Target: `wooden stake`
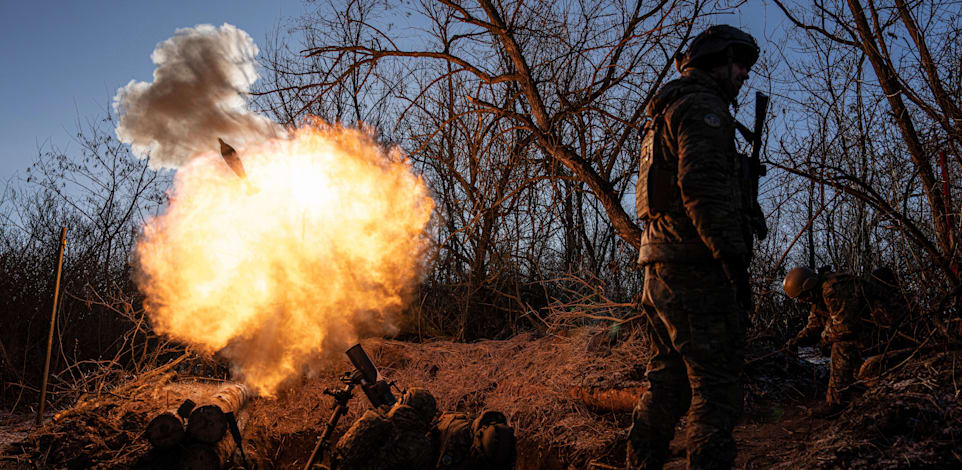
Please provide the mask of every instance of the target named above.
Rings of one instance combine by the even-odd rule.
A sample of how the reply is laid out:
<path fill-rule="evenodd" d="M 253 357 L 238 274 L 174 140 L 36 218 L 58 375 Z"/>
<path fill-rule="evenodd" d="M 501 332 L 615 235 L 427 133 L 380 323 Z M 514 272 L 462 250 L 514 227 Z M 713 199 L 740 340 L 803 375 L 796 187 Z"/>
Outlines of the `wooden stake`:
<path fill-rule="evenodd" d="M 63 227 L 61 233 L 59 251 L 52 311 L 48 339 L 45 362 L 42 381 L 41 396 L 36 418 L 36 424 L 40 424 L 45 406 L 50 360 L 55 326 L 62 267 L 63 255 L 66 243 L 66 227 Z"/>

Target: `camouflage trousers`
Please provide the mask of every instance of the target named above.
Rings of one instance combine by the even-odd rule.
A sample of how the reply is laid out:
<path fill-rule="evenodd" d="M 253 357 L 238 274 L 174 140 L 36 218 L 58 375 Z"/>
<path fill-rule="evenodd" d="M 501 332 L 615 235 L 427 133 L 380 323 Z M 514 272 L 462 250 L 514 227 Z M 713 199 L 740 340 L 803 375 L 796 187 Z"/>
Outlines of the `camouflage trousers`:
<path fill-rule="evenodd" d="M 855 380 L 855 376 L 862 364 L 860 351 L 861 347 L 857 341 L 837 341 L 832 343 L 830 376 L 826 396 L 826 402 L 831 405 L 839 405 L 848 401 L 848 390 Z"/>
<path fill-rule="evenodd" d="M 870 321 L 872 317 L 870 304 L 867 299 L 869 295 L 877 297 L 885 295 L 869 290 L 875 285 L 861 281 L 858 277 L 847 274 L 834 275 L 823 287 L 823 297 L 830 314 L 830 322 L 827 329 L 828 340 L 832 342 L 831 355 L 831 367 L 828 387 L 825 401 L 830 405 L 840 405 L 848 401 L 849 390 L 862 363 L 861 352 L 866 346 L 878 343 L 880 333 L 875 323 Z"/>
<path fill-rule="evenodd" d="M 661 469 L 669 455 L 669 444 L 674 435 L 674 428 L 683 414 L 688 413 L 686 434 L 688 469 L 727 469 L 732 466 L 736 452 L 732 431 L 742 412 L 743 394 L 739 377 L 743 364 L 744 333 L 747 311 L 737 304 L 735 292 L 718 263 L 699 264 L 650 264 L 645 267 L 645 285 L 642 299 L 653 354 L 647 367 L 646 376 L 650 386 L 640 399 L 633 412 L 633 424 L 629 432 L 628 469 Z"/>

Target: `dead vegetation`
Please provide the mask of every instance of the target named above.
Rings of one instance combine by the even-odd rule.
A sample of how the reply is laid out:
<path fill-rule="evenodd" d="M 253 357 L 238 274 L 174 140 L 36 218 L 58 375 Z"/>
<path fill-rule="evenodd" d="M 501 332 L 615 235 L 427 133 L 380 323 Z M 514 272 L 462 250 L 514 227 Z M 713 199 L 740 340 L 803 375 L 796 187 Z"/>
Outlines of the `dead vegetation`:
<path fill-rule="evenodd" d="M 625 434 L 630 423 L 630 410 L 599 411 L 572 390 L 640 389 L 648 353 L 644 336 L 632 328 L 614 336 L 608 328 L 594 326 L 538 337 L 526 333 L 507 340 L 466 343 L 443 341 L 416 343 L 374 338 L 363 343 L 383 374 L 401 387 L 423 386 L 436 396 L 440 409 L 476 412 L 489 408 L 504 412 L 519 438 L 519 469 L 605 468 L 623 463 Z M 962 360 L 960 352 L 942 352 L 909 359 L 887 372 L 839 418 L 829 422 L 808 417 L 805 410 L 822 399 L 827 369 L 781 353 L 764 355 L 765 346 L 750 350 L 746 377 L 746 415 L 735 435 L 740 443 L 739 465 L 748 468 L 941 468 L 962 463 L 962 409 L 958 403 L 961 378 L 953 373 Z M 141 434 L 149 419 L 187 399 L 198 400 L 222 384 L 190 375 L 194 367 L 185 359 L 148 372 L 98 395 L 89 395 L 25 437 L 2 446 L 0 468 L 167 468 L 174 463 L 160 453 L 153 453 Z M 261 469 L 301 468 L 330 413 L 334 400 L 322 390 L 340 385 L 337 378 L 351 367 L 346 359 L 326 364 L 323 372 L 292 386 L 273 398 L 254 398 L 242 413 L 247 423 L 243 438 L 247 457 Z M 334 434 L 338 436 L 370 406 L 358 393 Z M 675 468 L 684 461 L 682 437 L 673 444 Z"/>
<path fill-rule="evenodd" d="M 185 355 L 181 358 L 98 393 L 84 395 L 72 406 L 57 413 L 19 441 L 3 443 L 0 464 L 6 468 L 133 468 L 150 447 L 141 435 L 148 421 L 167 407 L 188 398 L 195 399 L 209 393 L 218 383 L 207 379 L 201 381 L 186 379 L 184 363 Z"/>
<path fill-rule="evenodd" d="M 635 116 L 671 69 L 670 55 L 704 24 L 740 2 L 708 2 L 689 12 L 681 1 L 652 15 L 603 2 L 576 27 L 567 27 L 566 12 L 547 2 L 521 2 L 513 15 L 499 15 L 509 28 L 470 26 L 476 18 L 497 17 L 487 1 L 461 12 L 455 4 L 422 12 L 429 24 L 443 26 L 424 45 L 477 58 L 478 70 L 503 80 L 487 84 L 461 68 L 380 55 L 377 63 L 364 59 L 378 43 L 377 15 L 399 16 L 373 1 L 360 1 L 347 13 L 304 18 L 303 44 L 321 53 L 304 60 L 301 47 L 268 51 L 272 74 L 260 97 L 280 121 L 295 121 L 302 112 L 380 129 L 386 141 L 400 142 L 434 190 L 439 208 L 436 249 L 412 310 L 410 337 L 419 343 L 369 339 L 365 345 L 385 374 L 402 387 L 423 386 L 436 395 L 441 409 L 472 411 L 487 407 L 506 413 L 520 438 L 521 468 L 585 468 L 592 462 L 620 464 L 631 402 L 641 388 L 648 347 L 633 321 L 632 298 L 642 287 L 631 242 L 638 227 L 618 203 L 630 197 L 637 150 Z M 770 43 L 751 87 L 773 89 L 774 105 L 786 118 L 769 121 L 771 176 L 762 182 L 772 235 L 758 246 L 752 270 L 757 303 L 746 366 L 746 418 L 736 433 L 743 468 L 941 468 L 961 466 L 958 353 L 944 350 L 959 339 L 959 215 L 950 194 L 960 192 L 959 66 L 938 57 L 959 57 L 959 18 L 951 2 L 854 1 L 785 8 L 798 27 L 780 39 L 801 51 L 786 65 L 776 63 L 782 46 Z M 227 373 L 221 364 L 194 356 L 154 334 L 140 304 L 128 256 L 144 221 L 162 208 L 167 180 L 113 139 L 112 121 L 80 131 L 83 153 L 43 152 L 24 186 L 0 193 L 0 406 L 0 468 L 161 468 L 170 463 L 151 452 L 139 433 L 155 414 L 212 389 Z M 810 419 L 805 413 L 824 393 L 826 370 L 775 352 L 805 317 L 781 295 L 779 281 L 790 264 L 825 265 L 861 273 L 890 264 L 913 314 L 912 329 L 903 332 L 925 347 L 887 373 L 839 417 L 831 421 Z M 246 411 L 245 449 L 260 468 L 298 468 L 330 413 L 331 398 L 323 394 L 349 366 L 345 359 L 273 397 L 254 399 Z M 63 305 L 58 316 L 50 404 L 59 417 L 35 429 L 30 407 L 37 399 L 54 266 L 50 252 L 61 226 L 69 227 Z M 337 430 L 341 433 L 369 404 L 359 395 Z M 912 40 L 905 56 L 877 57 L 903 38 Z M 309 93 L 312 82 L 342 75 L 326 92 Z M 534 68 L 524 72 L 503 59 L 509 56 Z M 512 41 L 528 45 L 503 54 Z M 879 83 L 869 70 L 896 81 Z M 601 32 L 596 39 L 564 36 Z M 460 23 L 470 35 L 446 29 Z M 674 469 L 683 457 L 676 441 Z M 398 88 L 399 76 L 416 86 Z"/>
<path fill-rule="evenodd" d="M 552 335 L 536 338 L 524 334 L 508 340 L 471 343 L 433 342 L 418 344 L 387 340 L 373 340 L 363 343 L 384 374 L 401 387 L 421 386 L 435 394 L 441 409 L 474 412 L 487 408 L 503 411 L 518 432 L 521 460 L 519 468 L 584 466 L 589 460 L 613 450 L 622 438 L 626 427 L 625 413 L 597 415 L 569 396 L 570 388 L 587 385 L 602 387 L 639 382 L 647 354 L 644 340 L 633 334 L 610 346 L 589 348 L 592 338 L 607 331 L 588 327 L 565 335 Z M 150 468 L 163 460 L 149 453 L 149 447 L 140 434 L 150 419 L 187 398 L 196 399 L 216 386 L 176 372 L 177 367 L 166 367 L 143 376 L 98 396 L 86 397 L 40 429 L 4 448 L 1 463 L 18 468 Z M 261 468 L 291 468 L 305 461 L 322 424 L 329 416 L 332 400 L 321 391 L 337 385 L 337 377 L 350 367 L 346 360 L 331 364 L 327 374 L 305 380 L 274 398 L 255 398 L 246 409 L 248 422 L 244 441 L 249 456 Z M 338 429 L 340 435 L 369 405 L 363 396 L 356 396 Z"/>
<path fill-rule="evenodd" d="M 857 400 L 837 420 L 830 423 L 798 457 L 812 468 L 824 469 L 843 468 L 911 469 L 957 468 L 962 462 L 962 406 L 960 400 L 962 377 L 958 375 L 962 359 L 960 351 L 933 353 L 928 357 L 908 361 L 881 380 Z"/>

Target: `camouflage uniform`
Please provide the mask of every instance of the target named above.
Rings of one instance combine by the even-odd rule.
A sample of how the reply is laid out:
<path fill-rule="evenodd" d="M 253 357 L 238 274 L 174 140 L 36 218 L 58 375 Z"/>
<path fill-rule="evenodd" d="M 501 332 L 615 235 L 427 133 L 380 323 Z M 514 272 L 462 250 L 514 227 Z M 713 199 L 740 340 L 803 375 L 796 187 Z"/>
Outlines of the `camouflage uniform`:
<path fill-rule="evenodd" d="M 347 430 L 337 443 L 332 454 L 332 470 L 511 470 L 515 463 L 515 440 L 513 430 L 502 413 L 488 410 L 473 418 L 463 413 L 445 413 L 437 417 L 436 400 L 427 390 L 412 387 L 389 411 L 369 410 Z"/>
<path fill-rule="evenodd" d="M 484 411 L 473 419 L 464 413 L 454 412 L 442 414 L 436 421 L 432 431 L 432 440 L 437 451 L 437 470 L 510 470 L 514 468 L 516 457 L 516 448 L 513 430 L 502 413 L 494 411 Z"/>
<path fill-rule="evenodd" d="M 881 344 L 885 344 L 893 335 L 905 312 L 905 308 L 894 294 L 898 290 L 883 285 L 871 277 L 860 277 L 845 273 L 830 273 L 821 278 L 821 296 L 816 296 L 809 315 L 807 324 L 794 339 L 794 345 L 805 346 L 821 342 L 831 344 L 831 369 L 826 401 L 830 406 L 844 403 L 844 392 L 854 381 L 855 375 L 862 363 L 862 354 L 872 352 Z"/>
<path fill-rule="evenodd" d="M 430 436 L 431 424 L 437 410 L 434 397 L 424 389 L 412 388 L 386 413 L 379 410 L 369 410 L 349 428 L 338 441 L 332 454 L 332 470 L 425 470 L 434 468 L 434 455 L 433 446 Z"/>
<path fill-rule="evenodd" d="M 746 306 L 736 300 L 737 292 L 724 268 L 726 263 L 744 268 L 751 257 L 751 231 L 745 195 L 748 190 L 742 167 L 744 158 L 735 151 L 735 121 L 729 110 L 730 97 L 706 71 L 686 68 L 681 78 L 665 85 L 654 98 L 648 111 L 651 118 L 645 138 L 638 192 L 639 217 L 646 222 L 641 244 L 639 262 L 646 269 L 642 306 L 647 317 L 653 354 L 646 373 L 650 386 L 635 408 L 629 438 L 629 468 L 661 468 L 668 456 L 668 446 L 680 417 L 687 411 L 688 468 L 730 468 L 737 450 L 731 433 L 742 412 L 743 397 L 739 377 L 742 367 Z"/>

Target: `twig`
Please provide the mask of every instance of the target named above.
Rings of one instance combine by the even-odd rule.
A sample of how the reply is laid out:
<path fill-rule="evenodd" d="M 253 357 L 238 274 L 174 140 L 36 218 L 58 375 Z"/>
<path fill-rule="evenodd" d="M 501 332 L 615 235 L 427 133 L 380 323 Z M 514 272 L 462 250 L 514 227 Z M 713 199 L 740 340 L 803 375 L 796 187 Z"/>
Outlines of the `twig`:
<path fill-rule="evenodd" d="M 749 360 L 744 363 L 745 367 L 769 358 L 777 354 L 782 353 L 787 351 L 787 346 L 784 346 L 776 350 L 755 358 Z"/>

